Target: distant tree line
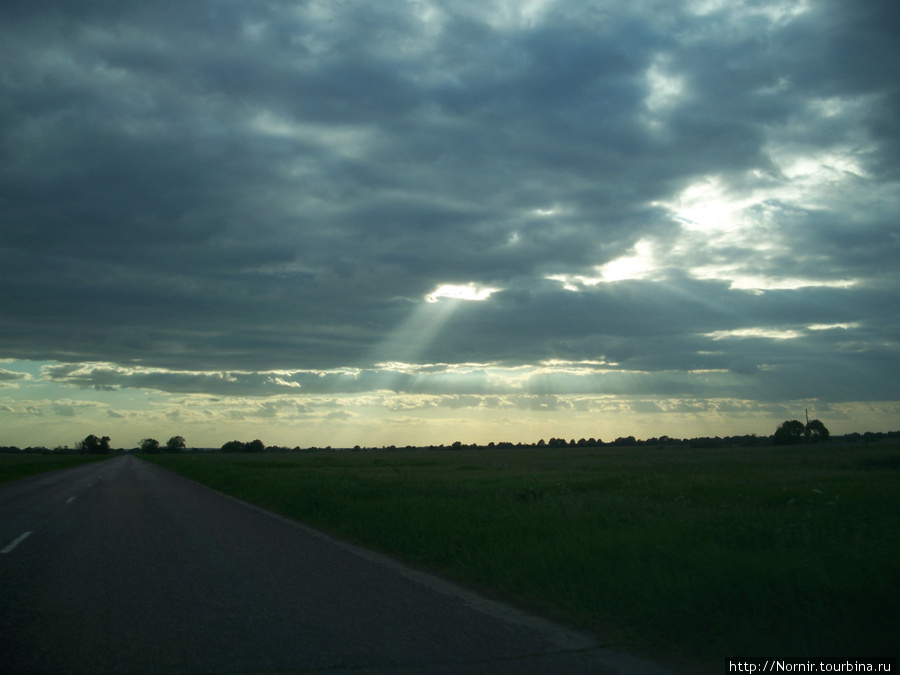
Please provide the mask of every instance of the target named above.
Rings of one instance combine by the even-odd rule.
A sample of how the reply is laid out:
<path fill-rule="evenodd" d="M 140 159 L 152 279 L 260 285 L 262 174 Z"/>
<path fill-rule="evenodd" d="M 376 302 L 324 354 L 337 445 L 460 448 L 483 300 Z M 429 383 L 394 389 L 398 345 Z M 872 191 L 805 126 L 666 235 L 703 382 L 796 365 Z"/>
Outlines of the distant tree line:
<path fill-rule="evenodd" d="M 47 454 L 102 454 L 121 453 L 126 451 L 121 449 L 111 449 L 109 436 L 98 437 L 92 434 L 78 442 L 71 448 L 67 445 L 56 446 L 53 450 L 42 446 L 30 446 L 23 449 L 15 446 L 0 446 L 0 453 Z M 147 453 L 172 452 L 183 452 L 186 448 L 185 439 L 181 436 L 172 436 L 163 447 L 154 439 L 150 438 L 142 439 L 136 450 Z"/>
<path fill-rule="evenodd" d="M 0 454 L 74 454 L 76 451 L 68 446 L 63 445 L 52 448 L 42 446 L 29 446 L 22 448 L 15 446 L 0 446 Z"/>
<path fill-rule="evenodd" d="M 533 444 L 504 442 L 496 443 L 492 442 L 485 446 L 476 444 L 466 445 L 456 440 L 448 449 L 506 448 L 527 447 L 566 448 L 611 446 L 616 447 L 678 447 L 720 447 L 792 444 L 803 440 L 814 443 L 826 441 L 830 438 L 830 432 L 820 420 L 814 419 L 805 425 L 795 420 L 783 422 L 771 437 L 759 436 L 755 434 L 722 437 L 672 438 L 666 435 L 640 440 L 633 436 L 619 437 L 609 443 L 597 438 L 566 439 L 562 438 L 550 438 L 549 442 L 542 439 Z M 900 436 L 900 431 L 877 434 L 869 432 L 863 437 L 867 440 L 884 437 Z M 432 449 L 447 449 L 444 445 L 428 447 Z"/>
<path fill-rule="evenodd" d="M 797 420 L 788 420 L 780 425 L 772 436 L 745 435 L 686 438 L 682 439 L 665 436 L 637 439 L 633 436 L 619 437 L 607 443 L 598 438 L 565 439 L 552 437 L 548 442 L 543 439 L 533 443 L 493 442 L 486 444 L 466 444 L 458 440 L 449 445 L 407 446 L 398 449 L 462 450 L 467 449 L 562 448 L 617 447 L 749 447 L 769 445 L 788 445 L 821 443 L 833 439 L 848 443 L 867 443 L 883 440 L 900 438 L 900 431 L 853 433 L 833 437 L 822 422 L 814 419 L 805 424 Z M 0 453 L 43 454 L 74 453 L 106 454 L 124 451 L 111 449 L 109 436 L 90 435 L 71 448 L 62 445 L 51 449 L 40 446 L 21 448 L 14 446 L 0 446 Z M 227 453 L 302 452 L 329 451 L 333 448 L 266 446 L 260 439 L 247 442 L 235 440 L 223 444 L 217 451 Z M 185 437 L 173 436 L 163 445 L 153 438 L 142 439 L 137 451 L 150 454 L 186 452 Z M 351 450 L 398 450 L 397 446 L 363 447 L 356 445 Z"/>

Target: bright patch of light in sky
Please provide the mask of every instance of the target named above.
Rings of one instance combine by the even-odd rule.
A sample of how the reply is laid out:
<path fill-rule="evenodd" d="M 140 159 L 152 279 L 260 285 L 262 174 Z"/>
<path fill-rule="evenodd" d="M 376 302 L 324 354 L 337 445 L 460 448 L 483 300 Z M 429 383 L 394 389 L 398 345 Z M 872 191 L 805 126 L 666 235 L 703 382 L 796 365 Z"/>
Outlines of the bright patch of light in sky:
<path fill-rule="evenodd" d="M 547 279 L 560 282 L 566 290 L 577 291 L 586 286 L 597 286 L 598 284 L 650 278 L 657 269 L 657 265 L 653 241 L 649 238 L 644 238 L 637 242 L 631 249 L 631 255 L 622 256 L 602 265 L 596 266 L 597 276 L 591 276 L 572 274 L 561 274 L 547 275 Z"/>
<path fill-rule="evenodd" d="M 704 335 L 714 340 L 732 339 L 759 338 L 777 340 L 786 340 L 799 338 L 803 336 L 802 331 L 790 330 L 780 330 L 768 328 L 755 327 L 753 328 L 748 328 L 718 331 L 713 331 Z"/>
<path fill-rule="evenodd" d="M 655 261 L 653 245 L 650 239 L 642 239 L 634 245 L 632 255 L 621 257 L 599 267 L 601 281 L 608 283 L 626 280 L 643 279 L 651 275 L 655 268 Z"/>
<path fill-rule="evenodd" d="M 533 211 L 533 215 L 540 217 L 546 217 L 554 215 L 560 212 L 560 209 L 555 206 L 554 207 L 543 209 L 540 208 Z"/>
<path fill-rule="evenodd" d="M 481 286 L 473 283 L 463 285 L 447 284 L 441 285 L 431 293 L 426 296 L 426 301 L 432 303 L 436 302 L 443 298 L 468 301 L 474 301 L 478 302 L 486 300 L 499 289 Z"/>
<path fill-rule="evenodd" d="M 685 91 L 685 85 L 684 78 L 671 72 L 670 58 L 664 56 L 658 56 L 646 71 L 646 78 L 649 91 L 644 103 L 652 115 L 662 113 L 676 105 L 682 97 Z"/>
<path fill-rule="evenodd" d="M 841 180 L 844 174 L 860 177 L 865 176 L 865 170 L 853 154 L 859 150 L 852 148 L 837 148 L 817 153 L 809 153 L 802 155 L 785 157 L 779 162 L 782 172 L 789 179 L 818 177 L 819 182 L 835 182 Z"/>
<path fill-rule="evenodd" d="M 860 323 L 838 323 L 836 324 L 816 324 L 808 326 L 807 329 L 816 331 L 825 330 L 848 330 L 859 327 Z"/>
<path fill-rule="evenodd" d="M 764 276 L 753 276 L 742 274 L 728 274 L 723 271 L 712 268 L 696 268 L 692 271 L 698 279 L 714 279 L 732 277 L 731 289 L 764 291 L 768 290 L 796 290 L 806 288 L 833 288 L 844 289 L 853 287 L 857 282 L 853 280 L 804 279 L 800 278 Z"/>
<path fill-rule="evenodd" d="M 684 230 L 691 231 L 698 231 L 708 234 L 730 232 L 740 229 L 744 224 L 740 216 L 742 211 L 758 201 L 755 195 L 734 196 L 726 189 L 720 177 L 712 176 L 692 184 L 681 193 L 675 201 L 670 203 L 661 202 L 657 205 L 669 208 L 681 223 Z"/>
<path fill-rule="evenodd" d="M 773 2 L 765 3 L 752 0 L 691 0 L 688 4 L 691 11 L 702 16 L 723 12 L 730 14 L 735 19 L 755 15 L 762 16 L 775 23 L 788 21 L 808 11 L 810 7 L 810 0 L 785 0 L 781 2 Z"/>

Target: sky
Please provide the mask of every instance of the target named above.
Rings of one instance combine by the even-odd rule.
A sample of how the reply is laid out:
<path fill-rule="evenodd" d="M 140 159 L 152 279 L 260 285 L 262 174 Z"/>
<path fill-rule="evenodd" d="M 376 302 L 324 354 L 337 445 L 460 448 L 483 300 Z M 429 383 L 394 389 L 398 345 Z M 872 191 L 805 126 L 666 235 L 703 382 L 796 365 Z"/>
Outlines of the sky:
<path fill-rule="evenodd" d="M 785 419 L 819 418 L 834 433 L 900 429 L 900 6 L 895 0 L 378 0 L 164 0 L 133 2 L 35 0 L 0 5 L 0 445 L 73 445 L 88 434 L 109 435 L 115 448 L 181 434 L 191 448 L 259 438 L 268 445 L 336 447 L 537 441 L 547 439 L 770 434 Z"/>

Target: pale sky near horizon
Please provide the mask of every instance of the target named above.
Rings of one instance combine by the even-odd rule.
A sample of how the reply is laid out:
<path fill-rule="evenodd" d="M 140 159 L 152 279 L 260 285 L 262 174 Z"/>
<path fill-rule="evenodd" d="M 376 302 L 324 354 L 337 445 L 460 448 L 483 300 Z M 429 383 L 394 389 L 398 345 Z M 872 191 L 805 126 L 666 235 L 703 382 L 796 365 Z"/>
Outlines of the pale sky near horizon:
<path fill-rule="evenodd" d="M 0 5 L 0 445 L 72 445 L 89 433 L 109 435 L 117 448 L 178 434 L 198 448 L 260 437 L 268 445 L 366 446 L 584 438 L 771 434 L 784 419 L 820 418 L 833 432 L 900 430 L 900 41 L 900 7 L 895 0 L 490 0 L 406 1 L 160 0 L 152 3 L 37 0 Z"/>

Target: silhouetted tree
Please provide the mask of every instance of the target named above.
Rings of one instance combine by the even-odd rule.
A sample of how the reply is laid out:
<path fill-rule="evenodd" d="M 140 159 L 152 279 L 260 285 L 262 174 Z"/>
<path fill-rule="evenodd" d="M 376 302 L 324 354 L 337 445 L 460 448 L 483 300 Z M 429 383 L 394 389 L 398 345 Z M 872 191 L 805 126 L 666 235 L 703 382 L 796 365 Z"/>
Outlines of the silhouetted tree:
<path fill-rule="evenodd" d="M 144 453 L 151 454 L 156 454 L 160 452 L 160 445 L 159 441 L 153 438 L 145 438 L 140 441 L 140 451 Z"/>
<path fill-rule="evenodd" d="M 812 419 L 806 426 L 805 433 L 808 441 L 813 442 L 820 442 L 827 441 L 830 437 L 830 432 L 821 421 L 817 419 Z"/>
<path fill-rule="evenodd" d="M 808 420 L 806 425 L 797 420 L 786 421 L 780 425 L 773 436 L 774 443 L 780 445 L 787 445 L 796 444 L 804 440 L 807 442 L 822 442 L 830 439 L 830 433 L 823 423 L 819 419 Z"/>
<path fill-rule="evenodd" d="M 80 453 L 103 454 L 108 454 L 110 451 L 110 437 L 106 436 L 99 438 L 95 435 L 91 434 L 77 444 L 76 448 Z"/>
<path fill-rule="evenodd" d="M 167 441 L 166 446 L 166 452 L 175 453 L 184 451 L 186 446 L 185 439 L 181 436 L 173 436 Z"/>
<path fill-rule="evenodd" d="M 251 452 L 260 453 L 265 451 L 266 447 L 262 441 L 258 439 L 250 442 L 243 442 L 235 440 L 225 443 L 221 448 L 221 452 Z"/>
<path fill-rule="evenodd" d="M 773 436 L 774 443 L 780 445 L 788 445 L 797 443 L 805 436 L 805 426 L 798 420 L 790 420 L 783 423 L 778 427 Z"/>
<path fill-rule="evenodd" d="M 258 439 L 257 439 L 245 444 L 245 452 L 257 452 L 261 453 L 265 451 L 266 447 L 262 441 Z"/>

